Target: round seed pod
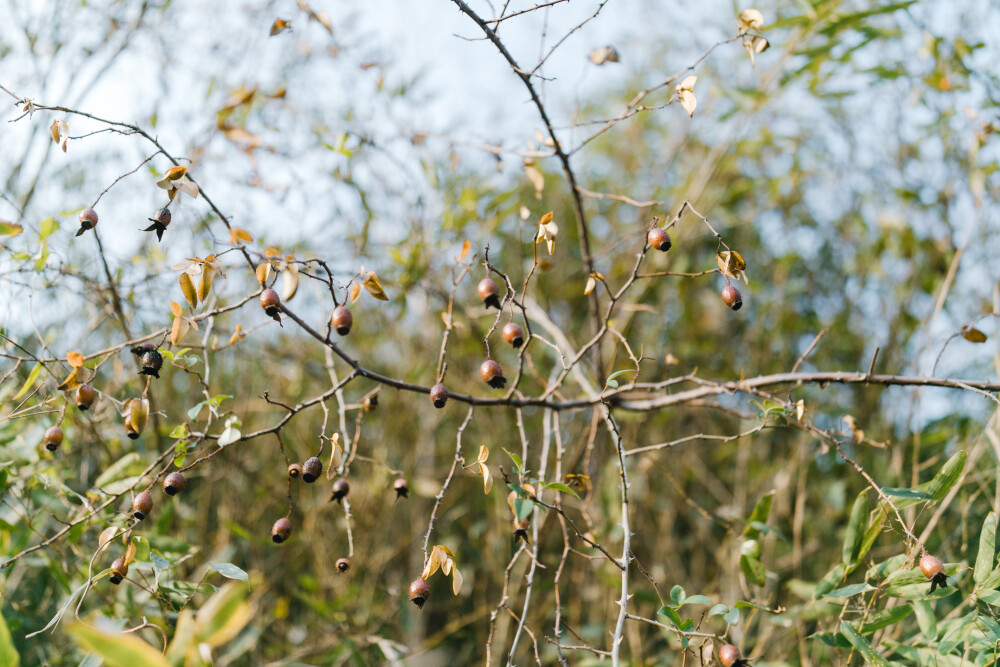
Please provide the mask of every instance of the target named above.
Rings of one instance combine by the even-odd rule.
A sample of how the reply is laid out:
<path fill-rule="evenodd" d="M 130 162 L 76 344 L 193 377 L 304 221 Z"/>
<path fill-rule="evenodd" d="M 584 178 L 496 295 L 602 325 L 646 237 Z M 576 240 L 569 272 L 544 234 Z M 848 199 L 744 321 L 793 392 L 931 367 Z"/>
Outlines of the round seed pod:
<path fill-rule="evenodd" d="M 98 215 L 93 208 L 87 208 L 79 213 L 79 221 L 82 230 L 88 230 L 96 227 L 98 220 Z"/>
<path fill-rule="evenodd" d="M 667 231 L 660 227 L 654 227 L 647 233 L 647 241 L 652 248 L 666 253 L 671 247 L 672 243 L 669 235 Z"/>
<path fill-rule="evenodd" d="M 738 311 L 743 305 L 740 292 L 733 285 L 726 285 L 721 292 L 722 300 L 734 311 Z"/>
<path fill-rule="evenodd" d="M 442 383 L 438 383 L 433 385 L 430 391 L 430 397 L 434 407 L 440 409 L 444 407 L 448 399 L 449 394 L 447 389 Z"/>
<path fill-rule="evenodd" d="M 331 501 L 337 501 L 338 503 L 347 496 L 350 490 L 350 484 L 344 479 L 338 479 L 333 483 L 332 490 Z"/>
<path fill-rule="evenodd" d="M 163 486 L 164 492 L 168 495 L 173 496 L 182 491 L 185 486 L 185 480 L 183 476 L 180 472 L 172 472 L 167 475 L 163 482 Z"/>
<path fill-rule="evenodd" d="M 408 496 L 408 484 L 405 478 L 397 478 L 393 484 L 393 488 L 397 495 L 397 499 L 401 497 L 406 499 Z"/>
<path fill-rule="evenodd" d="M 734 665 L 742 664 L 740 652 L 737 647 L 731 644 L 726 644 L 719 648 L 719 660 L 723 667 L 734 667 Z"/>
<path fill-rule="evenodd" d="M 134 519 L 143 520 L 151 511 L 153 504 L 151 496 L 147 489 L 137 494 L 133 499 L 132 507 Z"/>
<path fill-rule="evenodd" d="M 409 598 L 418 608 L 422 608 L 428 598 L 430 593 L 430 589 L 427 581 L 422 578 L 418 578 L 412 582 L 409 587 Z"/>
<path fill-rule="evenodd" d="M 268 316 L 275 318 L 280 310 L 280 298 L 278 294 L 275 290 L 268 288 L 263 291 L 260 296 L 260 305 Z"/>
<path fill-rule="evenodd" d="M 280 518 L 273 524 L 271 534 L 273 542 L 279 544 L 287 540 L 291 534 L 292 528 L 291 521 L 286 517 Z"/>
<path fill-rule="evenodd" d="M 46 449 L 51 452 L 56 450 L 63 443 L 64 435 L 62 429 L 58 426 L 53 426 L 47 429 L 43 437 L 43 442 Z"/>
<path fill-rule="evenodd" d="M 82 411 L 89 410 L 96 398 L 96 392 L 93 387 L 88 384 L 81 384 L 76 390 L 75 395 L 75 399 L 78 409 Z"/>
<path fill-rule="evenodd" d="M 496 282 L 487 277 L 482 279 L 478 284 L 477 289 L 478 295 L 487 308 L 493 307 L 494 308 L 501 309 L 501 303 L 499 297 L 499 289 Z"/>
<path fill-rule="evenodd" d="M 124 558 L 119 557 L 113 561 L 109 578 L 110 583 L 114 585 L 119 585 L 123 580 L 127 574 L 128 570 L 128 567 L 125 563 Z"/>
<path fill-rule="evenodd" d="M 347 336 L 351 330 L 353 322 L 353 316 L 347 307 L 340 305 L 335 308 L 331 317 L 331 323 L 333 327 L 340 336 Z"/>
<path fill-rule="evenodd" d="M 163 362 L 162 357 L 156 349 L 147 349 L 142 354 L 140 358 L 140 362 L 142 366 L 141 375 L 149 375 L 159 379 L 159 372 Z"/>
<path fill-rule="evenodd" d="M 929 579 L 944 572 L 944 567 L 942 561 L 933 555 L 926 554 L 920 559 L 919 566 L 923 575 Z"/>
<path fill-rule="evenodd" d="M 322 463 L 318 457 L 311 457 L 302 464 L 302 479 L 307 483 L 313 483 L 319 478 L 322 473 L 323 467 Z"/>
<path fill-rule="evenodd" d="M 506 383 L 506 378 L 504 378 L 500 364 L 493 360 L 487 359 L 480 365 L 480 373 L 483 380 L 491 387 L 497 389 L 503 388 Z"/>
<path fill-rule="evenodd" d="M 502 328 L 502 336 L 507 343 L 511 345 L 516 349 L 521 347 L 524 341 L 524 331 L 519 325 L 513 322 L 509 322 Z"/>

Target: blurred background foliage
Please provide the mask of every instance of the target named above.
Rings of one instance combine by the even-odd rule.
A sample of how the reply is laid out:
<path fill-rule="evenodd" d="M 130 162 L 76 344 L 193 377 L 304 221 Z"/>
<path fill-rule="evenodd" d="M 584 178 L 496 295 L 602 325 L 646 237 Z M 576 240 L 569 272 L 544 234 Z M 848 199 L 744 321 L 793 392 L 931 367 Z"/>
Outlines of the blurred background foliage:
<path fill-rule="evenodd" d="M 628 278 L 653 216 L 670 219 L 687 199 L 748 262 L 743 310 L 731 314 L 719 298 L 721 276 L 643 278 L 631 289 L 613 324 L 645 358 L 640 381 L 655 382 L 693 372 L 718 382 L 789 371 L 822 329 L 828 331 L 798 370 L 865 372 L 914 375 L 996 379 L 996 317 L 977 321 L 987 344 L 951 338 L 962 326 L 998 311 L 998 76 L 1000 9 L 986 1 L 799 0 L 760 3 L 771 48 L 751 61 L 738 42 L 719 46 L 696 68 L 699 106 L 692 121 L 677 107 L 635 114 L 572 155 L 581 187 L 654 205 L 584 197 L 597 270 L 615 287 Z M 372 370 L 409 382 L 433 385 L 448 297 L 463 240 L 520 285 L 532 262 L 536 221 L 550 209 L 560 229 L 556 253 L 537 270 L 529 292 L 577 349 L 591 334 L 571 196 L 555 159 L 536 160 L 545 182 L 538 195 L 514 149 L 543 147 L 519 80 L 499 69 L 498 100 L 463 93 L 463 86 L 482 86 L 499 56 L 487 42 L 463 44 L 466 62 L 435 51 L 452 33 L 424 34 L 420 53 L 397 52 L 370 12 L 290 3 L 107 2 L 6 4 L 11 20 L 0 29 L 1 85 L 21 96 L 143 126 L 173 153 L 190 159 L 190 172 L 233 223 L 255 236 L 249 248 L 325 259 L 343 284 L 363 266 L 378 272 L 390 301 L 361 298 L 345 349 Z M 407 602 L 406 588 L 423 567 L 423 541 L 434 500 L 450 468 L 465 405 L 430 410 L 425 396 L 383 387 L 376 411 L 348 411 L 348 435 L 361 429 L 351 475 L 352 568 L 342 575 L 333 564 L 349 550 L 343 509 L 328 502 L 328 484 L 294 485 L 293 537 L 279 548 L 269 540 L 269 527 L 287 508 L 285 464 L 273 435 L 237 443 L 188 473 L 188 487 L 173 500 L 157 493 L 154 512 L 135 532 L 147 542 L 131 573 L 140 585 L 95 582 L 77 611 L 82 618 L 107 617 L 131 628 L 148 618 L 173 637 L 181 609 L 200 609 L 227 580 L 210 563 L 230 563 L 249 574 L 246 626 L 213 652 L 215 664 L 466 664 L 481 661 L 515 544 L 503 484 L 484 497 L 481 478 L 461 468 L 444 497 L 431 543 L 450 546 L 466 580 L 458 597 L 439 576 L 422 611 Z M 729 606 L 742 599 L 780 613 L 744 607 L 737 623 L 681 608 L 704 632 L 725 633 L 760 665 L 825 665 L 868 659 L 839 626 L 869 611 L 912 605 L 917 613 L 863 634 L 898 664 L 932 664 L 905 647 L 924 647 L 947 662 L 964 654 L 991 665 L 985 623 L 997 609 L 967 596 L 888 598 L 880 591 L 814 600 L 817 583 L 837 565 L 863 477 L 826 444 L 738 395 L 646 413 L 616 413 L 627 450 L 698 434 L 731 436 L 767 424 L 755 434 L 722 442 L 703 438 L 631 457 L 633 553 L 660 591 L 633 569 L 633 613 L 662 621 L 673 585 Z M 162 244 L 137 230 L 165 198 L 153 183 L 170 165 L 160 154 L 109 190 L 99 205 L 105 257 L 127 317 L 117 318 L 100 254 L 91 236 L 74 238 L 76 213 L 156 150 L 139 137 L 97 132 L 103 124 L 73 115 L 67 154 L 50 141 L 48 125 L 64 114 L 41 111 L 0 128 L 0 219 L 23 224 L 24 234 L 0 239 L 3 334 L 41 358 L 91 353 L 170 326 L 169 300 L 183 303 L 171 265 L 228 248 L 225 230 L 202 199 L 181 198 Z M 288 322 L 279 329 L 251 302 L 190 334 L 151 391 L 153 415 L 142 439 L 128 440 L 112 401 L 65 413 L 66 442 L 54 457 L 37 445 L 63 405 L 59 363 L 31 379 L 25 362 L 0 385 L 0 557 L 9 557 L 51 535 L 173 446 L 191 408 L 200 402 L 207 358 L 210 396 L 222 396 L 213 433 L 232 415 L 245 433 L 273 425 L 285 413 L 262 396 L 293 406 L 330 388 L 323 349 Z M 930 388 L 802 385 L 780 391 L 819 427 L 850 436 L 846 414 L 868 440 L 846 439 L 845 449 L 881 486 L 902 488 L 928 481 L 959 450 L 969 459 L 951 494 L 903 509 L 908 524 L 945 563 L 975 564 L 983 521 L 998 504 L 998 430 L 992 402 L 972 393 Z M 572 149 L 641 91 L 692 63 L 704 49 L 735 35 L 737 6 L 718 1 L 676 17 L 676 30 L 659 29 L 662 16 L 683 10 L 639 2 L 608 7 L 560 51 L 566 75 L 543 83 L 563 144 Z M 63 625 L 31 638 L 63 610 L 75 610 L 88 576 L 109 566 L 114 548 L 92 560 L 103 529 L 124 523 L 125 499 L 0 572 L 4 620 L 22 664 L 78 665 L 94 643 L 77 643 Z M 559 414 L 564 473 L 590 476 L 581 501 L 564 496 L 566 511 L 614 553 L 621 541 L 618 468 L 613 443 L 585 410 Z M 601 559 L 570 555 L 560 582 L 567 642 L 604 647 L 617 614 L 618 572 Z M 475 296 L 478 266 L 457 287 L 446 383 L 453 392 L 485 394 L 476 372 L 492 317 Z M 527 619 L 545 665 L 555 661 L 553 576 L 563 549 L 557 516 L 538 515 L 540 563 Z M 512 469 L 501 448 L 522 453 L 517 413 L 507 408 L 477 408 L 462 437 L 466 463 L 486 443 L 494 476 Z M 672 230 L 673 250 L 645 258 L 643 271 L 699 272 L 715 268 L 716 238 L 697 217 L 686 213 Z M 630 664 L 683 664 L 680 639 L 656 626 L 630 621 L 624 637 Z M 323 412 L 315 407 L 296 415 L 280 432 L 290 459 L 302 461 L 319 449 Z M 130 353 L 124 349 L 100 367 L 93 385 L 119 402 L 142 391 Z M 227 254 L 208 307 L 238 303 L 259 288 L 237 253 Z M 895 522 L 887 522 L 858 570 L 821 590 L 862 582 L 868 566 L 910 551 Z M 304 278 L 290 308 L 320 331 L 333 305 L 324 285 Z M 530 350 L 521 392 L 539 395 L 559 358 L 538 343 Z M 501 30 L 529 64 L 538 50 L 541 11 Z M 632 362 L 610 336 L 584 370 L 597 383 Z M 538 471 L 544 412 L 523 409 L 527 467 Z M 517 622 L 501 610 L 491 642 L 494 664 L 506 655 Z M 980 634 L 956 639 L 928 622 L 967 613 Z M 766 576 L 761 586 L 740 567 L 741 548 L 755 537 Z M 507 605 L 520 615 L 527 558 L 511 568 Z M 596 69 L 584 55 L 613 38 L 623 61 Z M 573 28 L 576 8 L 549 8 L 549 38 Z M 360 378 L 344 391 L 353 405 L 378 385 Z M 398 472 L 409 480 L 410 499 L 396 501 L 391 486 Z M 517 356 L 496 339 L 493 356 L 512 370 Z M 749 530 L 751 511 L 769 493 L 773 505 Z M 513 664 L 533 662 L 532 644 L 521 639 Z M 648 108 L 669 101 L 670 85 L 646 98 Z M 159 648 L 160 634 L 147 627 L 134 635 Z M 267 36 L 278 17 L 292 20 L 292 30 Z M 25 399 L 38 416 L 10 418 Z M 588 653 L 570 653 L 571 665 L 600 661 Z M 217 448 L 207 441 L 188 454 L 187 462 Z M 180 662 L 206 660 L 198 651 L 179 654 Z M 247 337 L 227 345 L 238 324 Z"/>

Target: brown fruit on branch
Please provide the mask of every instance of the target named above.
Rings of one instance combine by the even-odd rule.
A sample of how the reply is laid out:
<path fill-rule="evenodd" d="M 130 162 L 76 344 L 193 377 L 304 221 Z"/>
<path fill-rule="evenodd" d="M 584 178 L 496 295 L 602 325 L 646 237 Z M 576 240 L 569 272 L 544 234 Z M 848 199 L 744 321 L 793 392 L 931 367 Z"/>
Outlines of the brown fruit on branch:
<path fill-rule="evenodd" d="M 318 457 L 311 457 L 302 464 L 302 479 L 307 483 L 313 483 L 319 478 L 322 473 L 323 467 L 322 463 Z"/>
<path fill-rule="evenodd" d="M 438 383 L 433 385 L 430 391 L 430 397 L 434 407 L 440 409 L 444 407 L 448 399 L 449 395 L 447 388 L 442 383 Z"/>
<path fill-rule="evenodd" d="M 344 336 L 348 335 L 352 327 L 353 321 L 353 317 L 349 310 L 345 306 L 341 305 L 335 308 L 331 317 L 331 323 L 333 327 L 340 336 Z"/>
<path fill-rule="evenodd" d="M 349 483 L 343 479 L 339 479 L 332 485 L 332 494 L 330 500 L 339 502 L 348 495 L 350 488 Z"/>
<path fill-rule="evenodd" d="M 734 311 L 738 311 L 743 305 L 741 294 L 734 286 L 727 284 L 722 290 L 721 295 L 724 302 Z"/>
<path fill-rule="evenodd" d="M 530 526 L 530 522 L 529 517 L 519 521 L 515 516 L 513 521 L 514 529 L 513 535 L 516 544 L 517 540 L 522 540 L 527 543 L 528 541 L 528 529 Z"/>
<path fill-rule="evenodd" d="M 350 560 L 347 558 L 341 558 L 336 561 L 335 565 L 337 569 L 340 573 L 345 573 L 349 571 L 351 566 Z"/>
<path fill-rule="evenodd" d="M 45 447 L 49 452 L 54 451 L 62 444 L 64 437 L 62 429 L 58 426 L 53 426 L 47 429 L 43 437 L 43 442 Z"/>
<path fill-rule="evenodd" d="M 397 495 L 397 499 L 401 497 L 404 498 L 408 498 L 408 485 L 407 481 L 403 478 L 397 478 L 393 484 L 393 488 Z"/>
<path fill-rule="evenodd" d="M 303 473 L 303 466 L 297 463 L 293 463 L 288 466 L 287 473 L 290 478 L 296 478 L 300 477 Z"/>
<path fill-rule="evenodd" d="M 98 222 L 98 215 L 93 208 L 87 208 L 80 212 L 79 217 L 80 227 L 75 236 L 80 236 L 86 231 L 95 227 Z"/>
<path fill-rule="evenodd" d="M 670 237 L 667 231 L 660 227 L 652 227 L 647 234 L 647 241 L 652 248 L 664 252 L 668 251 L 671 248 L 672 244 Z"/>
<path fill-rule="evenodd" d="M 185 480 L 182 474 L 178 472 L 172 472 L 166 476 L 163 482 L 163 486 L 164 492 L 168 495 L 173 496 L 182 491 L 185 486 Z"/>
<path fill-rule="evenodd" d="M 120 584 L 128 573 L 128 567 L 125 563 L 124 558 L 119 557 L 112 562 L 109 580 L 111 584 L 116 585 Z"/>
<path fill-rule="evenodd" d="M 521 347 L 524 341 L 524 333 L 521 327 L 517 324 L 513 322 L 509 322 L 502 328 L 502 335 L 505 341 L 511 345 L 516 349 Z"/>
<path fill-rule="evenodd" d="M 134 519 L 143 520 L 151 511 L 153 504 L 151 496 L 147 489 L 137 494 L 133 499 L 132 507 Z"/>
<path fill-rule="evenodd" d="M 920 560 L 919 565 L 920 569 L 924 576 L 931 580 L 930 592 L 934 592 L 939 587 L 943 588 L 947 587 L 947 579 L 942 561 L 933 555 L 924 554 Z"/>
<path fill-rule="evenodd" d="M 162 240 L 162 236 L 164 232 L 169 225 L 172 217 L 171 212 L 166 208 L 160 208 L 148 220 L 153 224 L 142 231 L 155 231 L 158 241 Z"/>
<path fill-rule="evenodd" d="M 418 608 L 422 608 L 428 598 L 430 593 L 430 589 L 427 581 L 422 578 L 419 578 L 410 583 L 409 590 L 409 598 Z"/>
<path fill-rule="evenodd" d="M 279 543 L 279 544 L 287 540 L 291 534 L 292 526 L 290 520 L 286 517 L 280 518 L 273 524 L 271 534 L 273 543 Z"/>
<path fill-rule="evenodd" d="M 268 316 L 280 322 L 278 315 L 281 306 L 280 302 L 280 298 L 278 294 L 275 290 L 268 288 L 263 291 L 260 296 L 260 305 Z"/>
<path fill-rule="evenodd" d="M 495 360 L 487 359 L 480 365 L 480 373 L 483 380 L 491 387 L 497 389 L 503 388 L 506 383 L 506 379 L 503 375 L 501 367 Z"/>
<path fill-rule="evenodd" d="M 726 644 L 719 648 L 719 661 L 723 667 L 738 667 L 745 664 L 741 657 L 741 653 L 736 646 L 730 644 Z"/>
<path fill-rule="evenodd" d="M 493 307 L 499 309 L 501 308 L 501 303 L 499 297 L 499 289 L 495 281 L 488 277 L 483 279 L 478 283 L 477 290 L 480 298 L 487 308 Z"/>
<path fill-rule="evenodd" d="M 139 374 L 152 376 L 159 379 L 159 372 L 163 362 L 162 357 L 156 348 L 149 347 L 139 347 L 132 350 L 133 354 L 136 354 L 139 358 L 142 369 Z"/>
<path fill-rule="evenodd" d="M 88 384 L 83 384 L 76 388 L 75 398 L 78 409 L 82 411 L 89 410 L 96 398 L 96 392 L 93 387 Z"/>

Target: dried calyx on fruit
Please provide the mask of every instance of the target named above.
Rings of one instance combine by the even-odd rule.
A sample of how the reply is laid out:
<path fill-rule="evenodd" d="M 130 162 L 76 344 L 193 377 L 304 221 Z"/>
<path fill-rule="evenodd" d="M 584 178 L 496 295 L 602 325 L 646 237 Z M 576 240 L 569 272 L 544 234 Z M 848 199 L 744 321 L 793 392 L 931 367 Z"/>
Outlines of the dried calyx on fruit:
<path fill-rule="evenodd" d="M 501 367 L 496 361 L 489 359 L 481 363 L 480 369 L 480 373 L 483 380 L 491 387 L 497 389 L 503 388 L 506 383 L 506 379 L 503 375 Z"/>
<path fill-rule="evenodd" d="M 660 227 L 652 227 L 647 234 L 647 241 L 652 248 L 664 252 L 668 251 L 671 248 L 672 244 L 670 237 L 667 231 Z"/>
<path fill-rule="evenodd" d="M 919 564 L 920 569 L 923 575 L 931 580 L 930 592 L 934 592 L 938 587 L 945 588 L 948 586 L 947 579 L 942 561 L 933 555 L 926 554 L 921 557 Z"/>
<path fill-rule="evenodd" d="M 297 463 L 293 463 L 288 466 L 287 471 L 288 476 L 293 479 L 299 477 L 303 474 L 303 470 L 302 465 Z"/>
<path fill-rule="evenodd" d="M 741 294 L 734 286 L 727 284 L 722 290 L 721 295 L 724 302 L 734 311 L 738 311 L 743 305 Z"/>
<path fill-rule="evenodd" d="M 159 379 L 159 370 L 161 369 L 163 361 L 162 357 L 158 351 L 154 346 L 147 345 L 143 345 L 132 348 L 131 352 L 138 357 L 142 368 L 139 375 L 149 375 Z"/>
<path fill-rule="evenodd" d="M 162 235 L 171 222 L 172 215 L 168 208 L 160 208 L 148 220 L 154 223 L 142 231 L 155 231 L 158 241 L 162 239 Z"/>
<path fill-rule="evenodd" d="M 409 590 L 409 598 L 418 608 L 422 608 L 429 597 L 430 589 L 426 580 L 422 578 L 419 578 L 410 583 Z"/>
<path fill-rule="evenodd" d="M 349 483 L 343 479 L 337 479 L 332 486 L 332 494 L 330 500 L 340 503 L 342 499 L 348 495 L 350 488 Z"/>
<path fill-rule="evenodd" d="M 336 561 L 335 565 L 337 569 L 340 573 L 345 573 L 349 571 L 351 566 L 350 560 L 347 558 L 341 558 Z"/>
<path fill-rule="evenodd" d="M 331 325 L 341 337 L 348 335 L 351 330 L 353 322 L 353 317 L 350 311 L 345 306 L 341 305 L 335 308 L 331 317 Z"/>
<path fill-rule="evenodd" d="M 377 393 L 369 396 L 364 399 L 362 406 L 365 412 L 369 412 L 374 411 L 378 406 L 378 398 Z"/>
<path fill-rule="evenodd" d="M 311 457 L 302 464 L 302 478 L 307 483 L 313 483 L 321 476 L 323 468 L 322 463 L 318 457 Z"/>
<path fill-rule="evenodd" d="M 524 331 L 519 325 L 513 322 L 509 322 L 502 328 L 502 336 L 504 340 L 515 348 L 519 348 L 523 345 L 524 339 Z"/>
<path fill-rule="evenodd" d="M 133 498 L 132 509 L 134 518 L 138 520 L 143 520 L 151 511 L 153 504 L 151 496 L 147 489 L 138 494 Z"/>
<path fill-rule="evenodd" d="M 81 384 L 76 390 L 75 395 L 75 399 L 78 409 L 82 411 L 89 410 L 96 398 L 96 392 L 93 387 L 88 384 Z"/>
<path fill-rule="evenodd" d="M 80 228 L 76 233 L 77 237 L 81 235 L 86 231 L 95 227 L 98 222 L 98 215 L 93 208 L 85 208 L 79 215 Z"/>
<path fill-rule="evenodd" d="M 719 648 L 719 662 L 724 667 L 743 667 L 749 664 L 746 660 L 742 658 L 741 654 L 738 648 L 731 644 L 726 644 Z"/>
<path fill-rule="evenodd" d="M 397 478 L 393 484 L 393 488 L 397 495 L 397 500 L 400 498 L 408 498 L 408 485 L 407 481 L 403 478 Z"/>
<path fill-rule="evenodd" d="M 513 521 L 514 529 L 513 535 L 515 543 L 519 540 L 523 540 L 525 543 L 529 542 L 527 529 L 530 527 L 530 520 L 526 518 L 520 521 L 515 517 Z"/>
<path fill-rule="evenodd" d="M 117 585 L 121 583 L 127 574 L 128 570 L 128 566 L 125 562 L 125 558 L 119 557 L 113 561 L 109 578 L 110 584 Z"/>
<path fill-rule="evenodd" d="M 278 314 L 281 308 L 280 298 L 278 294 L 275 290 L 269 288 L 262 291 L 260 298 L 260 305 L 267 315 L 276 321 L 280 323 L 281 321 Z"/>
<path fill-rule="evenodd" d="M 273 543 L 281 543 L 287 540 L 291 534 L 292 526 L 291 521 L 286 517 L 282 517 L 273 523 L 271 534 Z"/>
<path fill-rule="evenodd" d="M 479 297 L 487 308 L 493 307 L 494 308 L 501 309 L 501 303 L 499 297 L 499 289 L 495 281 L 488 277 L 483 279 L 478 283 L 477 290 Z"/>
<path fill-rule="evenodd" d="M 48 451 L 54 451 L 62 444 L 64 437 L 62 429 L 58 426 L 52 426 L 45 431 L 43 438 L 43 444 Z"/>
<path fill-rule="evenodd" d="M 166 476 L 163 482 L 163 486 L 164 492 L 168 495 L 173 496 L 182 491 L 185 486 L 185 480 L 182 474 L 178 472 L 172 472 Z"/>
<path fill-rule="evenodd" d="M 444 407 L 448 399 L 449 395 L 447 388 L 442 383 L 437 383 L 431 387 L 430 394 L 431 401 L 435 408 L 440 409 Z"/>

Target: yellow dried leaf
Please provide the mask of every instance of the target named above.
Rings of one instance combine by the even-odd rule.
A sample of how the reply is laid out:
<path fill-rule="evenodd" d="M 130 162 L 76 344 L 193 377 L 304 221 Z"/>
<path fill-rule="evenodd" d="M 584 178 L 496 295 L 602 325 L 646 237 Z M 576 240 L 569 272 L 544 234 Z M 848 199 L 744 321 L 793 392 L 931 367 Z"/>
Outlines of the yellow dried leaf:
<path fill-rule="evenodd" d="M 271 271 L 270 263 L 264 262 L 257 266 L 255 272 L 257 281 L 261 286 L 265 286 L 270 279 Z"/>
<path fill-rule="evenodd" d="M 171 168 L 166 171 L 165 176 L 168 180 L 174 181 L 178 180 L 185 176 L 187 171 L 187 167 L 183 166 L 176 166 Z"/>
<path fill-rule="evenodd" d="M 124 557 L 124 562 L 126 566 L 130 565 L 134 560 L 137 550 L 136 544 L 134 540 L 129 540 Z"/>
<path fill-rule="evenodd" d="M 53 121 L 50 127 L 50 132 L 54 143 L 59 143 L 60 136 L 60 132 L 58 126 L 58 121 Z"/>
<path fill-rule="evenodd" d="M 549 223 L 553 220 L 553 211 L 550 211 L 545 214 L 542 217 L 539 224 L 543 226 Z"/>
<path fill-rule="evenodd" d="M 264 254 L 266 257 L 280 260 L 282 255 L 278 249 L 273 247 L 269 247 L 264 250 Z"/>
<path fill-rule="evenodd" d="M 229 344 L 232 345 L 246 336 L 242 332 L 241 325 L 237 324 L 235 328 L 234 332 L 229 340 Z"/>
<path fill-rule="evenodd" d="M 112 541 L 118 529 L 114 526 L 110 526 L 101 532 L 98 539 L 98 547 L 97 552 L 98 554 L 105 550 L 110 542 Z"/>
<path fill-rule="evenodd" d="M 60 391 L 70 391 L 76 389 L 81 383 L 79 380 L 78 367 L 74 367 L 72 371 L 69 375 L 56 389 Z"/>
<path fill-rule="evenodd" d="M 488 447 L 485 445 L 481 445 L 477 459 L 475 463 L 481 463 L 487 461 L 490 453 Z"/>
<path fill-rule="evenodd" d="M 177 302 L 170 300 L 170 306 L 171 312 L 174 317 L 181 317 L 183 313 L 182 308 Z"/>
<path fill-rule="evenodd" d="M 610 46 L 600 47 L 592 50 L 588 57 L 590 61 L 599 66 L 603 65 L 608 62 L 620 62 L 620 56 L 615 47 L 608 45 Z"/>
<path fill-rule="evenodd" d="M 378 278 L 374 272 L 369 271 L 367 277 L 364 279 L 363 284 L 366 289 L 374 298 L 384 301 L 389 301 Z"/>
<path fill-rule="evenodd" d="M 210 265 L 206 264 L 199 280 L 197 292 L 198 298 L 201 302 L 205 302 L 210 292 L 215 273 L 214 268 Z"/>
<path fill-rule="evenodd" d="M 271 27 L 270 32 L 270 36 L 274 36 L 286 30 L 290 29 L 291 25 L 290 21 L 278 18 L 274 22 Z"/>
<path fill-rule="evenodd" d="M 135 432 L 141 434 L 145 427 L 148 418 L 149 404 L 148 399 L 143 398 L 141 399 L 131 399 L 129 406 L 129 420 Z"/>
<path fill-rule="evenodd" d="M 193 198 L 197 198 L 199 194 L 199 190 L 197 185 L 194 182 L 187 178 L 183 178 L 174 182 L 177 189 Z"/>
<path fill-rule="evenodd" d="M 798 420 L 801 421 L 803 418 L 805 412 L 804 401 L 803 399 L 799 399 L 796 404 L 796 415 Z"/>
<path fill-rule="evenodd" d="M 361 286 L 358 284 L 352 284 L 350 292 L 350 303 L 354 304 L 360 296 L 361 292 Z"/>
<path fill-rule="evenodd" d="M 178 280 L 183 294 L 186 300 L 192 309 L 196 307 L 198 302 L 197 292 L 190 274 L 186 273 L 181 273 Z"/>
<path fill-rule="evenodd" d="M 234 245 L 238 245 L 244 242 L 249 243 L 253 241 L 253 237 L 245 230 L 233 227 L 229 230 L 231 242 Z"/>
<path fill-rule="evenodd" d="M 739 21 L 742 30 L 750 29 L 757 30 L 761 29 L 763 22 L 763 17 L 760 11 L 752 8 L 741 11 L 739 15 Z"/>
<path fill-rule="evenodd" d="M 461 589 L 464 582 L 464 577 L 460 573 L 455 565 L 452 570 L 453 583 L 452 587 L 454 596 L 459 595 Z"/>
<path fill-rule="evenodd" d="M 85 361 L 83 355 L 77 352 L 73 351 L 68 351 L 66 357 L 68 363 L 71 367 L 76 368 L 83 366 Z"/>
<path fill-rule="evenodd" d="M 981 331 L 975 328 L 970 327 L 962 330 L 961 335 L 964 339 L 974 343 L 983 343 L 987 341 L 987 336 Z"/>
<path fill-rule="evenodd" d="M 299 282 L 299 276 L 298 265 L 290 261 L 286 265 L 286 269 L 282 274 L 282 288 L 281 299 L 283 302 L 290 301 L 296 294 Z"/>
<path fill-rule="evenodd" d="M 596 280 L 592 273 L 588 278 L 585 286 L 584 295 L 588 295 L 595 289 L 596 285 Z"/>
<path fill-rule="evenodd" d="M 188 330 L 190 325 L 186 319 L 181 317 L 176 317 L 173 322 L 171 330 L 170 339 L 172 345 L 177 345 L 181 342 Z"/>
<path fill-rule="evenodd" d="M 726 250 L 717 253 L 717 264 L 721 272 L 725 275 L 738 281 L 742 273 L 746 268 L 746 262 L 738 252 Z"/>
<path fill-rule="evenodd" d="M 465 259 L 470 251 L 471 247 L 470 240 L 466 239 L 463 244 L 461 252 L 459 258 L 460 261 Z"/>

